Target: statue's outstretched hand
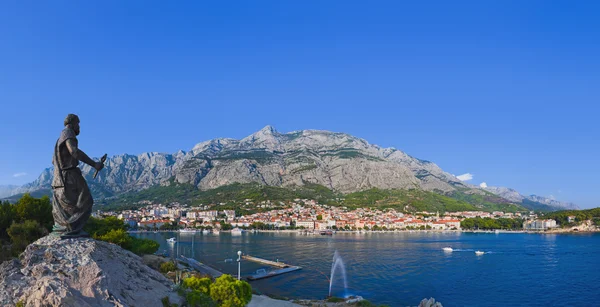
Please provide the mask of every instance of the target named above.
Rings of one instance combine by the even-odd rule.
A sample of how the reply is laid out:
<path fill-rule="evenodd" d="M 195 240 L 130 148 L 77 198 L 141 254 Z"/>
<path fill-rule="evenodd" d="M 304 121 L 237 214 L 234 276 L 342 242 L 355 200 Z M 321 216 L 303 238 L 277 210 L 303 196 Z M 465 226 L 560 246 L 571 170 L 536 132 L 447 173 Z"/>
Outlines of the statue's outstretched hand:
<path fill-rule="evenodd" d="M 99 170 L 103 169 L 104 165 L 104 163 L 102 162 L 96 162 L 94 167 L 97 171 L 101 171 Z"/>

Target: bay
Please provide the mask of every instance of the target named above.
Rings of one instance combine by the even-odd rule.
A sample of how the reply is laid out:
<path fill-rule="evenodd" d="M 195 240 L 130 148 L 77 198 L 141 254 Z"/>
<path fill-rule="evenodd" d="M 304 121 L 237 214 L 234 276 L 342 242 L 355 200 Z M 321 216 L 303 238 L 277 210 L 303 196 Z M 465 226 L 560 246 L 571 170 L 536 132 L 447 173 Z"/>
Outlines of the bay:
<path fill-rule="evenodd" d="M 294 233 L 276 232 L 244 233 L 237 237 L 223 231 L 220 235 L 152 232 L 132 234 L 137 237 L 153 239 L 160 243 L 160 252 L 165 251 L 171 255 L 181 254 L 196 259 L 225 273 L 237 276 L 237 251 L 257 257 L 301 266 L 302 270 L 250 283 L 260 292 L 292 298 L 323 299 L 328 295 L 333 254 L 337 251 L 345 263 L 348 289 L 344 289 L 342 279 L 334 278 L 332 292 L 334 296 L 359 295 L 375 303 L 396 306 L 417 305 L 424 298 L 433 297 L 445 306 L 567 306 L 600 304 L 600 234 L 454 233 L 426 232 L 376 233 L 337 233 L 333 236 L 305 235 Z M 266 266 L 242 260 L 241 275 L 245 277 Z M 165 239 L 177 236 L 178 243 L 170 246 Z M 441 251 L 444 246 L 451 246 L 455 252 L 449 253 Z M 475 249 L 487 252 L 481 256 L 475 256 Z"/>

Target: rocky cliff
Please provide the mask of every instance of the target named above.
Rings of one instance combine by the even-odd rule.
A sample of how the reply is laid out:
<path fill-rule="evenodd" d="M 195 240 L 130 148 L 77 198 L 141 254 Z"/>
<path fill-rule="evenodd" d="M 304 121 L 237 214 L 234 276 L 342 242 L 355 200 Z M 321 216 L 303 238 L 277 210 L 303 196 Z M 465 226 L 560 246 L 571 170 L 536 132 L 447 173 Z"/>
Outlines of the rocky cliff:
<path fill-rule="evenodd" d="M 548 198 L 536 195 L 522 195 L 517 191 L 513 189 L 502 187 L 495 187 L 487 186 L 482 189 L 490 192 L 502 197 L 512 202 L 520 204 L 529 204 L 528 208 L 533 209 L 560 210 L 576 210 L 580 208 L 576 204 L 567 202 L 563 202 Z"/>
<path fill-rule="evenodd" d="M 197 144 L 188 152 L 181 151 L 171 154 L 150 152 L 138 155 L 120 155 L 109 158 L 97 179 L 88 181 L 93 192 L 98 196 L 111 196 L 125 192 L 141 190 L 173 179 L 180 183 L 190 183 L 204 190 L 230 184 L 255 182 L 267 185 L 282 186 L 302 185 L 306 182 L 321 184 L 333 190 L 345 193 L 363 190 L 375 187 L 384 189 L 393 188 L 418 188 L 430 191 L 450 192 L 459 187 L 466 187 L 455 177 L 445 172 L 434 163 L 414 158 L 397 149 L 380 147 L 348 134 L 314 130 L 305 130 L 279 134 L 272 126 L 268 126 L 242 140 L 228 139 L 214 139 Z M 37 180 L 25 186 L 28 191 L 50 187 L 52 170 L 46 168 Z M 93 173 L 89 166 L 83 164 L 82 171 L 89 179 Z"/>
<path fill-rule="evenodd" d="M 171 302 L 179 302 L 179 297 L 171 290 L 173 283 L 156 271 L 143 264 L 140 257 L 113 244 L 89 239 L 70 239 L 64 240 L 51 236 L 46 236 L 29 245 L 20 258 L 5 262 L 0 265 L 0 306 L 15 306 L 20 302 L 27 306 L 162 306 L 161 299 L 169 295 Z"/>
<path fill-rule="evenodd" d="M 92 180 L 93 170 L 87 165 L 80 165 L 95 198 L 111 197 L 128 192 L 135 192 L 172 181 L 192 184 L 203 191 L 234 183 L 257 183 L 271 186 L 286 187 L 313 183 L 323 185 L 336 192 L 347 193 L 375 188 L 386 189 L 408 189 L 415 188 L 449 195 L 458 190 L 470 194 L 486 195 L 482 188 L 466 184 L 431 162 L 418 159 L 394 148 L 383 148 L 348 134 L 316 130 L 302 130 L 282 134 L 269 125 L 259 131 L 241 140 L 222 138 L 198 143 L 188 151 L 181 151 L 171 154 L 151 152 L 135 155 L 126 154 L 110 157 L 96 179 Z M 53 171 L 49 168 L 44 170 L 37 180 L 20 188 L 20 191 L 49 191 Z M 524 199 L 530 199 L 511 189 L 490 187 L 485 189 L 506 199 L 500 203 L 512 202 L 525 205 Z M 561 204 L 540 198 L 529 202 L 534 206 L 539 203 L 544 208 L 563 208 Z"/>
<path fill-rule="evenodd" d="M 20 193 L 21 188 L 19 186 L 11 185 L 0 185 L 0 198 L 7 197 Z"/>

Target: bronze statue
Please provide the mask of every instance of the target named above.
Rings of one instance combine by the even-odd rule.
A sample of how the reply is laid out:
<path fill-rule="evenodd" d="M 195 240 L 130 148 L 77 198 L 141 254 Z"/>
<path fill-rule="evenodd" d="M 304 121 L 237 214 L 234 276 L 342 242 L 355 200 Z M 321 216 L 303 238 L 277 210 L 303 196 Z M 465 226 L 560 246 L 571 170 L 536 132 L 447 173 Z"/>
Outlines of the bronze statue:
<path fill-rule="evenodd" d="M 96 162 L 87 156 L 83 151 L 78 148 L 78 141 L 76 137 L 80 132 L 80 121 L 77 115 L 69 114 L 64 121 L 65 127 L 56 143 L 54 150 L 53 162 L 54 168 L 54 175 L 52 183 L 53 193 L 53 216 L 55 224 L 52 231 L 64 238 L 86 237 L 90 235 L 82 229 L 92 213 L 93 199 L 86 181 L 83 177 L 78 165 L 80 161 L 89 165 L 97 171 L 101 170 L 104 166 L 104 159 L 100 162 Z"/>

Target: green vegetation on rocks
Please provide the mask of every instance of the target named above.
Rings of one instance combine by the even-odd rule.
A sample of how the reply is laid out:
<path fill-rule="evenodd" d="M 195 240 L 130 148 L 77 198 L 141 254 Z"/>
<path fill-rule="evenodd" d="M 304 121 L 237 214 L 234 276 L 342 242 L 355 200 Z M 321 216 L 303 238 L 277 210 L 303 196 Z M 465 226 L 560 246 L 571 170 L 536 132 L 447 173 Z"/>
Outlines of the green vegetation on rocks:
<path fill-rule="evenodd" d="M 592 220 L 597 226 L 600 219 L 600 208 L 593 208 L 595 209 L 579 210 L 568 210 L 552 212 L 544 213 L 543 218 L 556 220 L 557 224 L 561 226 L 573 226 L 587 220 Z M 570 216 L 575 216 L 575 222 L 569 223 L 568 217 Z"/>
<path fill-rule="evenodd" d="M 234 307 L 242 307 L 247 305 L 252 298 L 252 288 L 247 282 L 234 279 L 231 275 L 225 274 L 213 280 L 207 277 L 198 277 L 194 276 L 184 279 L 182 284 L 183 288 L 187 290 L 185 296 L 188 306 L 211 306 Z"/>
<path fill-rule="evenodd" d="M 527 212 L 527 209 L 519 205 L 509 203 L 504 199 L 487 191 L 482 194 L 469 194 L 466 190 L 456 191 L 447 195 L 418 189 L 382 189 L 374 188 L 344 195 L 333 191 L 322 185 L 305 182 L 303 186 L 279 187 L 262 185 L 255 183 L 240 184 L 236 183 L 209 190 L 203 191 L 190 184 L 179 184 L 172 181 L 170 185 L 153 187 L 136 193 L 129 193 L 108 202 L 110 204 L 102 209 L 106 210 L 136 207 L 135 203 L 145 200 L 161 203 L 176 202 L 194 205 L 206 204 L 226 204 L 219 207 L 220 210 L 235 209 L 239 215 L 257 212 L 259 208 L 249 210 L 241 209 L 238 205 L 249 199 L 256 202 L 265 201 L 291 201 L 295 199 L 313 199 L 323 204 L 353 208 L 365 207 L 390 208 L 406 212 L 428 211 L 433 212 L 480 211 Z"/>
<path fill-rule="evenodd" d="M 83 229 L 88 232 L 95 239 L 116 244 L 125 249 L 129 250 L 134 253 L 139 255 L 148 254 L 152 254 L 156 252 L 160 246 L 159 243 L 149 239 L 141 239 L 130 236 L 126 231 L 126 225 L 120 220 L 115 217 L 109 217 L 102 219 L 98 219 L 91 217 L 90 218 Z"/>
<path fill-rule="evenodd" d="M 518 230 L 522 229 L 523 220 L 519 218 L 511 219 L 505 218 L 493 219 L 488 217 L 484 218 L 477 217 L 475 218 L 468 218 L 461 221 L 461 228 L 466 229 L 470 229 L 493 230 L 497 229 L 512 230 Z"/>
<path fill-rule="evenodd" d="M 375 188 L 368 190 L 349 194 L 345 196 L 343 203 L 346 206 L 351 208 L 366 207 L 393 208 L 397 210 L 409 212 L 422 211 L 436 212 L 437 211 L 443 212 L 452 211 L 470 211 L 481 210 L 474 206 L 464 201 L 458 200 L 442 195 L 417 189 L 405 190 L 383 190 Z"/>
<path fill-rule="evenodd" d="M 11 204 L 7 201 L 0 204 L 0 262 L 17 256 L 31 243 L 50 232 L 53 224 L 51 200 L 46 196 L 39 198 L 35 198 L 28 194 L 24 194 L 15 204 Z"/>
<path fill-rule="evenodd" d="M 172 272 L 177 270 L 177 265 L 172 261 L 165 261 L 167 262 L 163 262 L 160 266 L 160 272 L 164 274 L 169 273 L 167 272 Z"/>
<path fill-rule="evenodd" d="M 471 204 L 478 208 L 478 210 L 488 211 L 489 212 L 494 211 L 513 212 L 511 213 L 520 212 L 525 212 L 529 210 L 519 205 L 509 203 L 504 199 L 492 193 L 485 191 L 481 191 L 485 194 L 478 194 L 466 193 L 465 189 L 459 189 L 453 192 L 448 195 L 452 198 L 458 200 Z"/>

